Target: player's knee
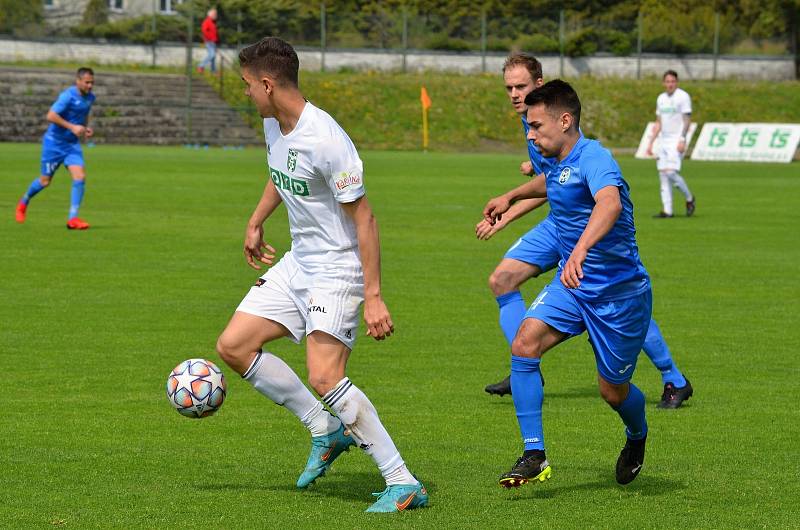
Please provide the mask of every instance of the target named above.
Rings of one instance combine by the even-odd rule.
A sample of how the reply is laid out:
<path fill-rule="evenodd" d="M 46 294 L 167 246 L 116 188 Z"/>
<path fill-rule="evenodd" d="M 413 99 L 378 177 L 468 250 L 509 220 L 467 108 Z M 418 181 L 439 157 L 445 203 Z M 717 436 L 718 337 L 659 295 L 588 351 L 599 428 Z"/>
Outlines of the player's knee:
<path fill-rule="evenodd" d="M 616 409 L 623 403 L 627 394 L 627 387 L 619 386 L 601 385 L 599 390 L 602 398 L 612 407 Z"/>
<path fill-rule="evenodd" d="M 236 342 L 232 340 L 229 336 L 224 333 L 218 338 L 216 345 L 216 350 L 224 362 L 228 365 L 232 367 L 238 366 L 243 356 L 247 353 L 237 346 Z"/>
<path fill-rule="evenodd" d="M 519 287 L 516 283 L 513 274 L 507 271 L 498 268 L 489 276 L 489 287 L 495 296 L 499 296 L 514 291 Z"/>
<path fill-rule="evenodd" d="M 540 339 L 532 334 L 522 333 L 518 333 L 514 339 L 511 347 L 512 355 L 520 357 L 540 358 L 542 356 L 541 347 L 542 343 Z"/>
<path fill-rule="evenodd" d="M 318 395 L 323 396 L 335 387 L 340 378 L 338 378 L 332 374 L 323 371 L 311 370 L 310 368 L 308 379 L 309 384 Z"/>
<path fill-rule="evenodd" d="M 48 187 L 50 185 L 51 181 L 51 179 L 43 177 L 40 177 L 39 179 L 40 185 L 44 187 Z"/>

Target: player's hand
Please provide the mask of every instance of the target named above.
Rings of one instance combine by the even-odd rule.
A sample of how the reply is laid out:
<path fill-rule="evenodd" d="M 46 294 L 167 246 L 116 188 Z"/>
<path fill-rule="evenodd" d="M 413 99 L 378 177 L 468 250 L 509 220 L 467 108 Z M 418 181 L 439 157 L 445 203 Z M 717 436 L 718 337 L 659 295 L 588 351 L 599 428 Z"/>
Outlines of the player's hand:
<path fill-rule="evenodd" d="M 652 145 L 647 148 L 646 153 L 645 151 L 646 156 L 653 157 L 654 155 L 652 148 Z"/>
<path fill-rule="evenodd" d="M 86 127 L 85 127 L 81 125 L 73 125 L 70 129 L 73 134 L 79 138 L 83 137 L 86 131 Z"/>
<path fill-rule="evenodd" d="M 576 247 L 571 254 L 564 266 L 561 273 L 560 280 L 565 287 L 570 288 L 578 288 L 580 285 L 580 281 L 583 277 L 582 266 L 586 258 L 586 251 Z"/>
<path fill-rule="evenodd" d="M 534 174 L 534 169 L 532 164 L 529 160 L 521 163 L 520 168 L 520 172 L 524 175 L 529 176 L 533 176 Z"/>
<path fill-rule="evenodd" d="M 491 223 L 485 219 L 482 219 L 476 226 L 476 237 L 481 240 L 488 240 L 496 233 L 501 230 L 506 226 L 507 222 L 502 218 L 497 219 L 494 224 Z"/>
<path fill-rule="evenodd" d="M 680 153 L 684 153 L 684 152 L 686 149 L 686 142 L 682 140 L 678 142 L 677 147 L 677 151 Z"/>
<path fill-rule="evenodd" d="M 245 237 L 244 248 L 244 252 L 248 265 L 258 271 L 262 268 L 255 262 L 257 261 L 265 264 L 271 266 L 275 257 L 275 249 L 266 243 L 263 239 L 263 226 L 253 227 L 248 226 Z"/>
<path fill-rule="evenodd" d="M 366 299 L 364 305 L 364 317 L 367 327 L 367 335 L 371 336 L 376 340 L 383 340 L 391 335 L 394 331 L 394 326 L 387 307 L 382 298 L 378 296 Z"/>
<path fill-rule="evenodd" d="M 93 135 L 93 129 L 89 127 L 85 127 L 85 137 L 88 138 L 92 137 Z"/>
<path fill-rule="evenodd" d="M 489 223 L 493 225 L 494 224 L 501 219 L 502 214 L 506 212 L 510 208 L 511 204 L 509 200 L 504 196 L 500 196 L 490 200 L 486 205 L 483 211 L 484 219 Z"/>

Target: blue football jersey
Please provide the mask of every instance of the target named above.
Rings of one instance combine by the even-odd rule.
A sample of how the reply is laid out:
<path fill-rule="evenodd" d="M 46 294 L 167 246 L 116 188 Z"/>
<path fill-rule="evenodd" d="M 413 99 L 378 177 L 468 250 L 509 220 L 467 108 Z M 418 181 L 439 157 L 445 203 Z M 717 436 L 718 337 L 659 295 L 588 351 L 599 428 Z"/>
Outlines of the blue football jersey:
<path fill-rule="evenodd" d="M 534 143 L 533 141 L 527 138 L 530 127 L 526 120 L 526 116 L 524 114 L 521 119 L 526 140 L 529 157 L 534 169 L 534 176 L 541 174 L 545 174 L 557 164 L 557 158 L 547 158 L 542 155 L 538 147 Z"/>
<path fill-rule="evenodd" d="M 559 264 L 559 273 L 585 229 L 595 204 L 594 194 L 606 186 L 618 187 L 623 210 L 610 231 L 589 250 L 583 266 L 584 276 L 578 289 L 569 289 L 575 296 L 586 301 L 596 302 L 623 299 L 641 294 L 649 288 L 649 277 L 640 259 L 636 241 L 632 202 L 629 193 L 629 186 L 623 178 L 619 167 L 609 151 L 598 142 L 581 137 L 567 157 L 546 173 L 546 187 L 552 215 L 556 223 L 562 260 Z"/>
<path fill-rule="evenodd" d="M 83 96 L 76 86 L 72 86 L 62 91 L 50 109 L 61 116 L 65 120 L 71 123 L 79 125 L 85 125 L 92 105 L 95 100 L 95 95 L 90 93 Z M 68 142 L 73 143 L 79 140 L 73 133 L 66 129 L 51 122 L 45 134 L 46 139 L 61 142 Z"/>

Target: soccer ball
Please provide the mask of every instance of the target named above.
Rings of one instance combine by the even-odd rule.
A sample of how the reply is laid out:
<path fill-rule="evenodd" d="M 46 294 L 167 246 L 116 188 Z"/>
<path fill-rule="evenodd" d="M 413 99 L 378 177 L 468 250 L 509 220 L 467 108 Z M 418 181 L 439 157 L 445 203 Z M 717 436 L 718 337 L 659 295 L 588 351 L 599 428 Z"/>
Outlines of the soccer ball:
<path fill-rule="evenodd" d="M 226 383 L 222 372 L 213 362 L 203 359 L 195 358 L 184 361 L 174 368 L 168 378 L 166 386 L 167 397 L 170 403 L 182 415 L 193 418 L 201 418 L 212 415 L 221 407 L 226 395 Z"/>

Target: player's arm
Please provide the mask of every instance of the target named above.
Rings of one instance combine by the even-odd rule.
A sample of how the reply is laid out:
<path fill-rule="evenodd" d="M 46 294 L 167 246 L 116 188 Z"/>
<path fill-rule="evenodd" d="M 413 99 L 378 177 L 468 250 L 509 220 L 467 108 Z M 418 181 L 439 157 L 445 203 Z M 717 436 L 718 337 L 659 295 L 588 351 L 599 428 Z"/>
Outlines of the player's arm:
<path fill-rule="evenodd" d="M 653 151 L 652 151 L 654 143 L 660 132 L 661 128 L 661 121 L 660 116 L 657 116 L 653 130 L 647 149 L 646 153 L 649 157 L 653 155 Z"/>
<path fill-rule="evenodd" d="M 70 131 L 76 136 L 80 138 L 84 135 L 86 129 L 85 126 L 69 122 L 62 117 L 57 113 L 54 110 L 50 109 L 47 114 L 47 121 L 48 121 Z"/>
<path fill-rule="evenodd" d="M 359 199 L 348 203 L 340 203 L 343 209 L 355 224 L 364 279 L 364 317 L 367 327 L 367 334 L 378 340 L 382 340 L 391 335 L 395 329 L 387 307 L 381 295 L 380 258 L 380 246 L 377 222 L 366 197 L 362 195 Z"/>
<path fill-rule="evenodd" d="M 248 265 L 257 270 L 261 268 L 255 261 L 263 263 L 269 266 L 273 264 L 275 249 L 263 240 L 263 224 L 282 201 L 275 187 L 274 182 L 270 179 L 265 187 L 263 194 L 248 222 L 246 229 L 244 245 L 244 252 Z"/>
<path fill-rule="evenodd" d="M 86 120 L 84 124 L 85 132 L 85 138 L 89 138 L 93 136 L 93 129 L 89 126 L 90 114 L 91 110 L 88 114 L 87 112 Z"/>
<path fill-rule="evenodd" d="M 541 206 L 547 202 L 547 198 L 534 198 L 530 199 L 524 199 L 515 203 L 498 219 L 493 224 L 483 218 L 476 226 L 476 238 L 484 240 L 488 240 L 496 233 L 504 228 L 512 222 Z"/>
<path fill-rule="evenodd" d="M 583 277 L 582 266 L 586 258 L 588 251 L 612 229 L 622 210 L 622 205 L 618 187 L 610 185 L 599 189 L 594 196 L 596 202 L 589 219 L 587 225 L 564 266 L 560 278 L 562 284 L 568 288 L 576 288 L 580 286 L 580 281 Z"/>
<path fill-rule="evenodd" d="M 688 132 L 690 127 L 691 121 L 691 113 L 683 113 L 682 116 L 683 122 L 683 126 L 680 138 L 677 147 L 678 152 L 683 153 L 686 148 L 686 140 Z"/>
<path fill-rule="evenodd" d="M 483 211 L 484 219 L 488 222 L 492 224 L 499 220 L 503 214 L 507 212 L 511 206 L 513 204 L 520 200 L 534 198 L 547 198 L 545 176 L 540 174 L 529 181 L 519 186 L 500 196 L 493 198 L 488 202 Z"/>

